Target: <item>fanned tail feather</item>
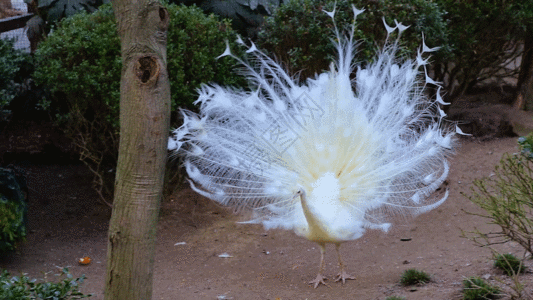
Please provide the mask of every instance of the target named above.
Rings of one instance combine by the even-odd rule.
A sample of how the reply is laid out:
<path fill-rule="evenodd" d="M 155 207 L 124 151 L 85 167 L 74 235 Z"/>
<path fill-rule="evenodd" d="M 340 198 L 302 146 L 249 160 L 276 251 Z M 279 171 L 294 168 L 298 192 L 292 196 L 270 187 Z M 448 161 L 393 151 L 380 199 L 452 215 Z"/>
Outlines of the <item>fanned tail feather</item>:
<path fill-rule="evenodd" d="M 437 84 L 427 76 L 425 69 L 428 60 L 422 58 L 424 53 L 437 50 L 423 45 L 415 61 L 397 61 L 397 43 L 386 45 L 373 63 L 364 68 L 357 67 L 355 81 L 350 80 L 350 74 L 356 69 L 352 64 L 354 54 L 353 29 L 348 38 L 342 37 L 336 28 L 338 60 L 331 70 L 308 80 L 305 85 L 299 85 L 275 62 L 252 45 L 247 52 L 253 57 L 251 65 L 233 55 L 228 47 L 221 56 L 231 56 L 244 66 L 244 73 L 256 89 L 250 92 L 213 85 L 204 85 L 199 91 L 200 116 L 183 110 L 184 124 L 174 131 L 168 148 L 183 154 L 192 189 L 220 203 L 240 209 L 247 208 L 255 211 L 255 218 L 249 222 L 262 222 L 267 228 L 278 227 L 296 229 L 307 226 L 300 202 L 294 195 L 298 188 L 313 190 L 315 181 L 329 171 L 336 176 L 340 185 L 339 204 L 354 215 L 363 217 L 355 225 L 387 230 L 390 225 L 387 221 L 390 215 L 418 214 L 434 208 L 446 200 L 448 192 L 442 199 L 430 202 L 429 197 L 445 180 L 449 171 L 447 158 L 454 146 L 454 131 L 444 124 L 444 115 L 438 104 L 445 104 L 439 94 L 434 102 L 425 97 L 424 89 L 427 84 Z M 408 28 L 397 21 L 394 28 L 384 23 L 389 34 L 398 28 L 400 32 Z M 353 8 L 355 16 L 363 11 Z M 333 18 L 336 11 L 326 12 Z"/>

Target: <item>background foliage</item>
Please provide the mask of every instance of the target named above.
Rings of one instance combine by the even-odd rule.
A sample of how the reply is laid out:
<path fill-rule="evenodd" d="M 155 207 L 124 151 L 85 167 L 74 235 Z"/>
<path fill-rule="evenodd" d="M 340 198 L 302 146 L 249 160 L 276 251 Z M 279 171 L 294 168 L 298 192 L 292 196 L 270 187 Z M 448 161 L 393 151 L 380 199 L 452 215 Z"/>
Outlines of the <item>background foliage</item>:
<path fill-rule="evenodd" d="M 175 0 L 170 2 L 181 3 L 188 5 L 196 5 L 206 12 L 208 14 L 213 13 L 224 18 L 230 19 L 232 23 L 232 27 L 240 33 L 240 34 L 252 39 L 256 37 L 257 32 L 264 21 L 264 17 L 272 14 L 282 3 L 287 2 L 287 0 Z"/>
<path fill-rule="evenodd" d="M 17 241 L 18 242 L 24 241 L 27 231 L 27 211 L 28 207 L 26 201 L 23 191 L 26 187 L 25 181 L 23 177 L 17 175 L 15 171 L 8 169 L 0 168 L 0 253 L 15 250 Z"/>
<path fill-rule="evenodd" d="M 62 21 L 39 47 L 35 54 L 36 63 L 35 80 L 50 89 L 52 97 L 42 100 L 39 105 L 50 111 L 57 124 L 61 126 L 77 145 L 81 158 L 96 175 L 94 183 L 103 200 L 106 194 L 111 194 L 115 166 L 118 153 L 118 145 L 121 60 L 120 51 L 120 43 L 116 30 L 116 25 L 111 5 L 107 4 L 92 14 L 82 12 Z M 225 85 L 242 85 L 243 79 L 232 72 L 234 63 L 230 58 L 214 59 L 225 50 L 225 40 L 229 40 L 234 48 L 236 36 L 228 21 L 220 21 L 213 15 L 207 16 L 198 8 L 167 4 L 171 20 L 168 33 L 167 50 L 167 64 L 171 87 L 172 109 L 174 113 L 173 123 L 176 124 L 177 107 L 194 108 L 192 104 L 197 98 L 196 90 L 201 83 L 216 82 Z"/>
<path fill-rule="evenodd" d="M 489 220 L 489 224 L 495 224 L 502 228 L 500 232 L 483 233 L 476 231 L 470 236 L 463 235 L 480 245 L 487 246 L 513 241 L 520 245 L 529 255 L 533 255 L 533 197 L 533 157 L 532 153 L 533 143 L 533 132 L 527 136 L 518 138 L 520 152 L 513 154 L 504 154 L 499 164 L 495 167 L 494 176 L 474 181 L 471 195 L 464 195 L 481 208 L 487 213 L 481 216 Z"/>
<path fill-rule="evenodd" d="M 15 98 L 28 75 L 27 70 L 32 64 L 30 55 L 21 50 L 14 49 L 14 40 L 6 39 L 0 39 L 0 111 L 11 103 L 11 101 Z"/>
<path fill-rule="evenodd" d="M 529 292 L 517 276 L 526 269 L 522 262 L 533 254 L 533 200 L 531 196 L 533 192 L 533 162 L 531 151 L 533 144 L 533 132 L 526 137 L 522 137 L 518 139 L 520 152 L 512 154 L 504 154 L 499 164 L 495 168 L 494 174 L 488 177 L 474 181 L 471 195 L 465 195 L 475 204 L 484 210 L 485 214 L 471 214 L 478 215 L 488 220 L 489 224 L 494 224 L 500 227 L 502 231 L 485 233 L 477 230 L 467 233 L 463 232 L 462 236 L 474 242 L 481 247 L 488 247 L 493 253 L 496 267 L 503 269 L 508 276 L 512 276 L 512 280 L 503 282 L 505 286 L 509 288 L 511 299 L 530 299 L 531 295 L 527 296 Z M 524 256 L 521 260 L 510 254 L 501 254 L 491 246 L 510 242 L 515 242 L 524 249 Z M 486 286 L 481 289 L 475 289 L 471 288 L 465 289 L 465 300 L 467 294 L 473 297 L 481 292 L 487 293 L 491 290 Z"/>
<path fill-rule="evenodd" d="M 463 280 L 464 289 L 463 290 L 463 300 L 477 300 L 496 299 L 501 298 L 502 295 L 500 290 L 498 287 L 490 285 L 484 281 L 481 277 L 469 277 Z"/>
<path fill-rule="evenodd" d="M 446 0 L 396 0 L 392 1 L 380 0 L 349 0 L 337 2 L 338 11 L 337 20 L 339 25 L 345 25 L 351 21 L 351 3 L 360 9 L 365 8 L 366 12 L 358 17 L 356 38 L 360 43 L 358 59 L 365 61 L 372 59 L 377 44 L 383 44 L 384 35 L 381 19 L 383 15 L 392 26 L 394 18 L 411 28 L 405 34 L 403 41 L 406 45 L 407 52 L 411 52 L 421 44 L 421 33 L 425 34 L 427 44 L 431 47 L 441 46 L 441 50 L 433 54 L 433 63 L 430 68 L 430 74 L 438 81 L 442 82 L 447 94 L 445 98 L 452 101 L 480 84 L 510 84 L 502 79 L 518 75 L 518 67 L 509 63 L 524 54 L 524 39 L 533 34 L 533 1 L 511 0 L 476 0 L 468 1 Z M 293 72 L 301 71 L 301 78 L 305 79 L 327 68 L 332 55 L 330 41 L 332 23 L 322 11 L 323 7 L 331 11 L 335 1 L 327 0 L 312 1 L 308 0 L 174 0 L 188 4 L 195 3 L 205 9 L 230 18 L 238 25 L 242 32 L 255 40 L 255 33 L 259 30 L 259 44 L 277 56 Z"/>
<path fill-rule="evenodd" d="M 496 224 L 501 228 L 501 232 L 490 233 L 484 234 L 477 232 L 473 240 L 483 240 L 485 244 L 491 245 L 511 241 L 518 243 L 526 251 L 533 255 L 533 200 L 531 196 L 533 193 L 533 161 L 520 154 L 518 155 L 505 154 L 502 158 L 499 165 L 495 169 L 495 176 L 475 181 L 472 189 L 472 193 L 468 198 L 488 213 L 482 217 L 487 218 L 491 224 Z"/>
<path fill-rule="evenodd" d="M 60 274 L 57 274 L 62 280 L 58 282 L 53 282 L 47 281 L 40 283 L 36 283 L 37 279 L 31 279 L 24 275 L 11 277 L 9 273 L 5 270 L 0 270 L 0 299 L 50 299 L 57 300 L 78 299 L 91 297 L 91 295 L 86 295 L 78 291 L 81 283 L 82 284 L 85 278 L 84 274 L 78 278 L 74 278 L 69 272 L 68 268 L 63 268 Z"/>
<path fill-rule="evenodd" d="M 400 41 L 405 55 L 412 58 L 416 56 L 416 49 L 422 44 L 422 32 L 426 37 L 426 45 L 443 47 L 436 55 L 446 58 L 450 50 L 447 46 L 447 37 L 446 24 L 443 18 L 445 12 L 433 2 L 420 0 L 374 1 L 353 0 L 349 1 L 332 1 L 292 0 L 281 6 L 272 16 L 267 17 L 258 38 L 258 44 L 286 64 L 293 73 L 301 70 L 301 79 L 305 79 L 330 68 L 329 63 L 335 58 L 336 52 L 331 42 L 334 28 L 332 20 L 323 10 L 332 11 L 336 2 L 336 12 L 335 19 L 339 30 L 347 30 L 353 19 L 351 4 L 360 9 L 365 8 L 365 12 L 357 16 L 354 40 L 358 42 L 356 62 L 369 62 L 374 58 L 378 49 L 384 44 L 387 34 L 382 19 L 383 17 L 391 27 L 395 19 L 410 28 L 403 33 L 403 37 Z"/>
<path fill-rule="evenodd" d="M 428 47 L 442 47 L 432 55 L 429 73 L 435 79 L 443 82 L 449 101 L 467 91 L 487 77 L 502 76 L 515 72 L 501 66 L 504 61 L 520 55 L 520 42 L 533 22 L 533 4 L 517 0 L 460 1 L 450 0 L 401 0 L 389 1 L 350 0 L 337 2 L 336 22 L 340 30 L 345 30 L 353 20 L 351 5 L 366 9 L 356 20 L 355 38 L 358 42 L 357 63 L 364 64 L 372 60 L 376 52 L 385 43 L 386 33 L 382 19 L 392 26 L 395 19 L 410 27 L 400 39 L 401 55 L 413 59 L 422 42 L 422 33 Z M 120 48 L 111 6 L 106 4 L 92 14 L 82 13 L 66 19 L 58 25 L 36 52 L 37 70 L 34 75 L 37 80 L 53 92 L 53 96 L 43 100 L 38 104 L 49 111 L 77 144 L 82 157 L 99 177 L 95 179 L 98 186 L 112 179 L 117 150 L 120 69 Z M 323 10 L 332 11 L 335 0 L 291 0 L 285 1 L 265 0 L 257 1 L 245 0 L 203 1 L 175 0 L 179 2 L 197 3 L 207 10 L 211 9 L 223 15 L 242 20 L 242 25 L 261 30 L 254 42 L 282 62 L 292 75 L 299 73 L 301 81 L 328 68 L 336 53 L 331 42 L 333 23 Z M 233 43 L 236 37 L 228 20 L 221 20 L 213 15 L 206 16 L 199 7 L 167 4 L 171 17 L 168 44 L 168 65 L 172 96 L 173 126 L 178 126 L 177 107 L 194 108 L 193 103 L 197 95 L 195 90 L 203 83 L 215 82 L 225 85 L 245 86 L 244 81 L 233 72 L 234 62 L 231 58 L 214 59 L 224 51 L 224 40 L 229 40 L 234 53 L 242 53 Z M 91 6 L 94 0 L 80 0 L 73 7 Z M 62 0 L 45 0 L 51 5 L 59 5 Z"/>
<path fill-rule="evenodd" d="M 60 121 L 69 117 L 69 112 L 75 107 L 84 113 L 105 115 L 107 121 L 118 127 L 120 74 L 122 66 L 120 54 L 120 42 L 116 33 L 116 25 L 111 5 L 106 4 L 93 14 L 81 13 L 64 20 L 40 46 L 36 54 L 36 69 L 34 76 L 38 82 L 47 86 L 54 94 L 49 103 L 40 103 L 56 113 Z M 193 108 L 192 102 L 197 98 L 196 90 L 201 83 L 216 82 L 226 85 L 238 85 L 244 83 L 243 79 L 233 73 L 233 61 L 225 59 L 215 60 L 225 49 L 225 40 L 229 40 L 234 47 L 235 34 L 228 21 L 219 21 L 214 15 L 206 16 L 196 7 L 188 7 L 169 4 L 168 8 L 172 22 L 169 27 L 167 53 L 172 92 L 172 108 L 183 107 Z"/>
<path fill-rule="evenodd" d="M 438 59 L 434 67 L 436 80 L 443 81 L 450 98 L 454 98 L 463 94 L 479 83 L 490 78 L 496 79 L 496 83 L 502 84 L 502 78 L 517 75 L 518 69 L 508 63 L 523 54 L 523 40 L 529 30 L 533 29 L 533 2 L 518 0 L 480 0 L 468 1 L 446 0 L 435 0 L 437 5 L 447 12 L 444 17 L 447 24 L 446 30 L 449 38 L 449 47 L 452 51 L 450 56 L 446 60 Z"/>
<path fill-rule="evenodd" d="M 105 3 L 110 3 L 110 0 L 38 0 L 38 7 L 40 12 L 46 15 L 45 19 L 47 22 L 52 24 L 57 22 L 66 17 L 72 16 L 82 11 L 90 13 L 96 11 L 98 7 Z"/>

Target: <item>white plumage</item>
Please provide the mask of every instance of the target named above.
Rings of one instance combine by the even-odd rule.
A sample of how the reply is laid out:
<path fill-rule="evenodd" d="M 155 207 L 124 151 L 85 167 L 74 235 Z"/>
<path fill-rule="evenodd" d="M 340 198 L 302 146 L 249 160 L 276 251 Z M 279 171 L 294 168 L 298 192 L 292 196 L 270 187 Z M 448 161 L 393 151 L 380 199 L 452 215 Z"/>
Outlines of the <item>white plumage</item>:
<path fill-rule="evenodd" d="M 321 249 L 320 269 L 317 278 L 311 282 L 316 287 L 323 282 L 325 243 L 335 243 L 337 251 L 341 243 L 360 238 L 367 228 L 388 230 L 392 215 L 418 214 L 435 208 L 446 200 L 448 191 L 441 200 L 429 201 L 427 197 L 442 184 L 449 172 L 447 158 L 454 146 L 453 135 L 462 132 L 457 128 L 453 131 L 443 124 L 444 113 L 438 104 L 445 104 L 439 94 L 434 102 L 424 95 L 425 84 L 437 84 L 428 77 L 424 67 L 429 60 L 421 58 L 423 53 L 435 51 L 424 44 L 415 61 L 399 62 L 396 57 L 397 43 L 387 44 L 372 64 L 364 68 L 357 67 L 355 80 L 350 80 L 354 50 L 353 31 L 348 38 L 342 37 L 336 29 L 338 59 L 329 71 L 308 80 L 305 85 L 299 85 L 275 62 L 257 49 L 254 43 L 246 52 L 253 56 L 252 66 L 231 54 L 229 46 L 221 56 L 232 56 L 245 67 L 245 73 L 255 90 L 248 92 L 212 85 L 204 85 L 199 92 L 200 115 L 183 110 L 184 124 L 174 131 L 169 141 L 169 148 L 183 155 L 185 168 L 190 178 L 191 187 L 200 194 L 225 205 L 253 210 L 254 216 L 250 223 L 262 223 L 266 229 L 277 228 L 292 230 L 297 234 L 319 244 Z M 337 280 L 355 279 L 344 272 L 344 265 L 338 255 L 341 271 Z M 400 23 L 391 28 L 384 22 L 389 34 L 397 29 L 400 33 L 407 28 Z M 355 17 L 362 12 L 353 7 Z M 334 19 L 335 10 L 327 13 Z"/>

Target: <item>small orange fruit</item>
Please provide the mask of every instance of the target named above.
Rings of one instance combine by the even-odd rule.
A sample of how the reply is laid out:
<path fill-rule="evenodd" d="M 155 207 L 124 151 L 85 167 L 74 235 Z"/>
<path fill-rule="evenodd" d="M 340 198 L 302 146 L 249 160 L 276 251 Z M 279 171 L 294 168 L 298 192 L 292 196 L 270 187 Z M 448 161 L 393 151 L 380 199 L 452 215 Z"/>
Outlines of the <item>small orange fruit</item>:
<path fill-rule="evenodd" d="M 80 265 L 87 265 L 91 263 L 91 258 L 89 257 L 82 257 L 84 258 L 80 258 L 79 261 L 78 261 Z"/>

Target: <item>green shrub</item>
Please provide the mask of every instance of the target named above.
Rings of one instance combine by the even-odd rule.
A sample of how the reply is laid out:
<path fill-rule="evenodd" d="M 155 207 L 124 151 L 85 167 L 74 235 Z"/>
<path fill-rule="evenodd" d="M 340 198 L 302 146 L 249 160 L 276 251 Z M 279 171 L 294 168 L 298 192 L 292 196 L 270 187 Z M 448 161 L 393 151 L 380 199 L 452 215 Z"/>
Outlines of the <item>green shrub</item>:
<path fill-rule="evenodd" d="M 489 79 L 493 80 L 517 75 L 518 69 L 501 67 L 523 54 L 523 38 L 533 26 L 533 2 L 520 0 L 502 1 L 498 0 L 476 1 L 436 0 L 437 1 L 411 0 L 377 1 L 352 0 L 348 1 L 337 1 L 337 12 L 335 17 L 340 29 L 345 28 L 352 20 L 351 4 L 367 10 L 356 19 L 355 40 L 359 42 L 357 59 L 364 62 L 373 59 L 377 45 L 383 43 L 386 33 L 382 25 L 383 16 L 389 25 L 394 25 L 394 19 L 411 27 L 403 33 L 401 43 L 409 57 L 414 57 L 415 51 L 421 44 L 421 36 L 424 32 L 426 44 L 431 47 L 441 46 L 440 50 L 432 54 L 432 64 L 427 68 L 433 79 L 442 83 L 448 99 L 452 99 L 464 93 L 482 81 Z M 258 44 L 272 53 L 276 54 L 280 60 L 288 65 L 290 70 L 296 72 L 302 70 L 301 77 L 305 79 L 328 68 L 334 52 L 330 43 L 331 33 L 333 25 L 323 10 L 332 11 L 335 0 L 290 0 L 279 8 L 272 16 L 268 17 L 259 35 Z"/>
<path fill-rule="evenodd" d="M 39 47 L 36 53 L 37 66 L 34 75 L 37 81 L 47 86 L 55 95 L 50 105 L 60 108 L 61 120 L 68 119 L 73 106 L 83 113 L 106 115 L 106 120 L 118 128 L 121 63 L 120 43 L 116 30 L 116 24 L 111 5 L 107 4 L 92 14 L 80 13 L 62 21 Z M 229 40 L 234 48 L 236 36 L 228 21 L 220 21 L 213 15 L 205 16 L 199 8 L 179 6 L 170 3 L 167 7 L 170 15 L 167 46 L 167 64 L 172 93 L 172 108 L 183 107 L 193 108 L 192 104 L 197 98 L 196 89 L 203 83 L 216 82 L 226 85 L 238 85 L 244 83 L 243 79 L 233 72 L 234 61 L 227 59 L 214 60 L 225 50 L 225 40 Z"/>
<path fill-rule="evenodd" d="M 521 273 L 525 272 L 526 267 L 523 265 L 522 261 L 518 259 L 518 258 L 511 254 L 498 254 L 495 258 L 494 266 L 503 270 L 506 275 L 511 276 Z"/>
<path fill-rule="evenodd" d="M 400 278 L 400 283 L 405 286 L 419 284 L 424 284 L 430 281 L 430 275 L 425 272 L 417 270 L 418 269 L 408 269 L 402 273 L 401 280 Z"/>
<path fill-rule="evenodd" d="M 95 175 L 94 184 L 103 201 L 112 193 L 114 173 L 109 171 L 115 168 L 118 155 L 120 80 L 122 67 L 119 38 L 116 31 L 116 25 L 111 5 L 105 4 L 92 14 L 80 13 L 63 20 L 39 47 L 35 54 L 36 62 L 35 80 L 52 90 L 53 97 L 41 102 L 41 106 L 45 107 L 54 115 L 57 123 L 73 140 L 79 151 L 81 159 L 89 166 Z M 206 16 L 199 8 L 179 6 L 170 3 L 167 7 L 170 17 L 167 45 L 167 65 L 171 89 L 172 110 L 177 111 L 177 107 L 193 108 L 193 103 L 197 98 L 196 89 L 203 83 L 216 82 L 220 84 L 238 86 L 244 84 L 244 79 L 233 72 L 235 61 L 230 58 L 214 59 L 225 51 L 225 41 L 228 40 L 236 53 L 242 53 L 242 49 L 235 47 L 236 36 L 228 21 L 219 21 L 214 15 Z"/>
<path fill-rule="evenodd" d="M 85 275 L 74 279 L 67 268 L 63 268 L 60 274 L 56 275 L 65 279 L 58 282 L 50 282 L 36 283 L 37 279 L 31 279 L 24 275 L 11 277 L 9 273 L 5 270 L 0 270 L 0 299 L 50 299 L 57 300 L 78 299 L 91 297 L 91 295 L 85 295 L 79 291 L 79 287 L 83 282 L 85 278 Z"/>
<path fill-rule="evenodd" d="M 395 296 L 391 296 L 389 297 L 388 297 L 384 300 L 403 300 L 407 299 L 405 297 Z"/>
<path fill-rule="evenodd" d="M 533 132 L 528 135 L 523 137 L 518 138 L 518 145 L 519 143 L 520 152 L 525 158 L 529 160 L 533 160 Z"/>
<path fill-rule="evenodd" d="M 499 298 L 500 289 L 494 286 L 488 284 L 482 279 L 478 277 L 469 277 L 462 282 L 464 287 L 463 292 L 463 300 L 476 300 L 495 299 Z"/>
<path fill-rule="evenodd" d="M 496 266 L 501 268 L 510 276 L 517 274 L 525 270 L 524 266 L 520 267 L 521 262 L 516 257 L 506 254 L 502 255 L 490 246 L 505 243 L 509 241 L 515 242 L 522 246 L 526 252 L 533 255 L 533 200 L 531 196 L 533 192 L 533 172 L 531 154 L 531 134 L 526 137 L 522 137 L 518 140 L 522 153 L 510 154 L 504 154 L 499 164 L 495 168 L 494 175 L 483 179 L 474 181 L 471 195 L 462 194 L 475 204 L 484 210 L 485 214 L 471 214 L 483 217 L 489 220 L 489 224 L 494 224 L 500 227 L 502 231 L 485 233 L 478 230 L 471 232 L 463 232 L 463 237 L 468 238 L 480 246 L 489 248 L 493 252 Z M 513 277 L 512 283 L 504 283 L 511 291 L 511 298 L 520 299 L 526 291 L 524 286 L 517 277 Z"/>
<path fill-rule="evenodd" d="M 15 203 L 9 201 L 4 195 L 0 194 L 0 253 L 12 250 L 14 250 L 16 242 L 23 240 L 26 235 L 26 231 L 23 220 L 24 220 L 24 207 L 19 206 Z"/>
<path fill-rule="evenodd" d="M 446 12 L 445 19 L 447 26 L 446 30 L 452 50 L 450 57 L 444 60 L 440 59 L 434 64 L 435 80 L 444 82 L 446 90 L 450 98 L 454 98 L 466 92 L 480 82 L 489 79 L 493 80 L 517 75 L 518 69 L 502 67 L 515 59 L 523 53 L 523 39 L 526 35 L 527 28 L 533 28 L 533 1 L 514 0 L 504 1 L 498 0 L 476 1 L 438 0 L 434 2 Z"/>
<path fill-rule="evenodd" d="M 0 117 L 1 115 L 1 110 L 7 106 L 17 96 L 19 88 L 25 78 L 21 78 L 21 74 L 27 65 L 31 63 L 31 58 L 29 54 L 21 50 L 14 49 L 14 40 L 6 39 L 0 39 Z"/>
<path fill-rule="evenodd" d="M 213 13 L 224 18 L 230 19 L 232 23 L 232 27 L 239 32 L 239 34 L 247 38 L 254 38 L 264 21 L 264 17 L 269 15 L 286 0 L 279 0 L 275 1 L 269 0 L 250 1 L 234 0 L 226 0 L 222 1 L 218 0 L 170 0 L 170 2 L 184 3 L 187 5 L 194 3 L 203 9 L 206 13 Z"/>
<path fill-rule="evenodd" d="M 80 159 L 89 166 L 95 175 L 94 184 L 104 202 L 105 196 L 112 193 L 112 186 L 103 183 L 113 180 L 112 174 L 104 172 L 113 167 L 118 156 L 118 122 L 121 68 L 120 43 L 116 30 L 113 11 L 110 4 L 91 14 L 81 12 L 63 20 L 39 46 L 35 54 L 36 68 L 34 75 L 35 80 L 51 91 L 52 97 L 41 101 L 40 106 L 48 110 L 62 130 L 72 139 L 80 154 Z"/>
<path fill-rule="evenodd" d="M 533 255 L 533 198 L 530 196 L 533 195 L 533 161 L 523 155 L 504 154 L 499 164 L 495 168 L 494 176 L 474 181 L 474 186 L 471 187 L 472 193 L 470 196 L 463 194 L 467 197 L 475 204 L 483 209 L 487 213 L 481 216 L 489 220 L 489 223 L 499 225 L 502 231 L 494 233 L 482 233 L 478 231 L 474 232 L 470 239 L 479 244 L 485 246 L 495 244 L 500 244 L 509 241 L 514 241 L 523 247 L 523 249 Z"/>
<path fill-rule="evenodd" d="M 331 42 L 333 35 L 333 23 L 331 19 L 324 11 L 332 11 L 336 1 L 336 8 L 335 21 L 340 31 L 346 29 L 353 21 L 352 3 L 359 9 L 366 8 L 365 12 L 357 16 L 354 40 L 358 42 L 356 62 L 369 62 L 375 57 L 377 44 L 383 44 L 387 35 L 382 19 L 384 17 L 389 25 L 394 25 L 395 18 L 403 24 L 411 27 L 402 34 L 401 45 L 408 56 L 414 58 L 417 49 L 422 43 L 422 33 L 425 33 L 425 42 L 432 47 L 437 46 L 443 47 L 436 55 L 444 57 L 449 50 L 446 33 L 445 23 L 443 19 L 445 12 L 434 3 L 430 1 L 419 0 L 371 1 L 356 0 L 342 1 L 324 0 L 320 1 L 304 0 L 291 0 L 279 7 L 273 15 L 266 18 L 265 24 L 258 37 L 258 45 L 276 55 L 283 63 L 287 64 L 292 73 L 301 71 L 301 78 L 305 79 L 330 68 L 329 63 L 335 58 L 336 52 Z"/>
<path fill-rule="evenodd" d="M 11 170 L 0 168 L 0 253 L 15 250 L 17 242 L 24 241 L 26 234 L 26 222 L 27 206 L 24 194 L 21 189 L 21 186 L 17 180 L 15 173 Z"/>
<path fill-rule="evenodd" d="M 246 87 L 247 83 L 244 78 L 235 72 L 236 61 L 228 56 L 218 60 L 214 59 L 224 52 L 226 39 L 229 43 L 233 53 L 240 54 L 244 53 L 242 47 L 237 47 L 235 41 L 237 37 L 228 20 L 219 21 L 213 14 L 206 16 L 199 8 L 173 5 L 169 5 L 170 21 L 167 49 L 167 65 L 171 87 L 172 107 L 173 112 L 178 107 L 184 107 L 194 110 L 198 108 L 192 104 L 198 97 L 197 89 L 203 84 L 216 83 L 227 86 Z"/>
<path fill-rule="evenodd" d="M 120 91 L 121 62 L 120 49 L 120 42 L 116 32 L 114 17 L 111 5 L 106 5 L 92 14 L 81 12 L 63 20 L 39 46 L 35 54 L 36 66 L 34 77 L 36 81 L 50 89 L 54 94 L 53 99 L 48 99 L 51 103 L 40 103 L 45 107 L 50 106 L 55 109 L 60 122 L 71 121 L 70 110 L 78 110 L 83 114 L 96 114 L 104 116 L 107 121 L 113 123 L 117 122 Z"/>

